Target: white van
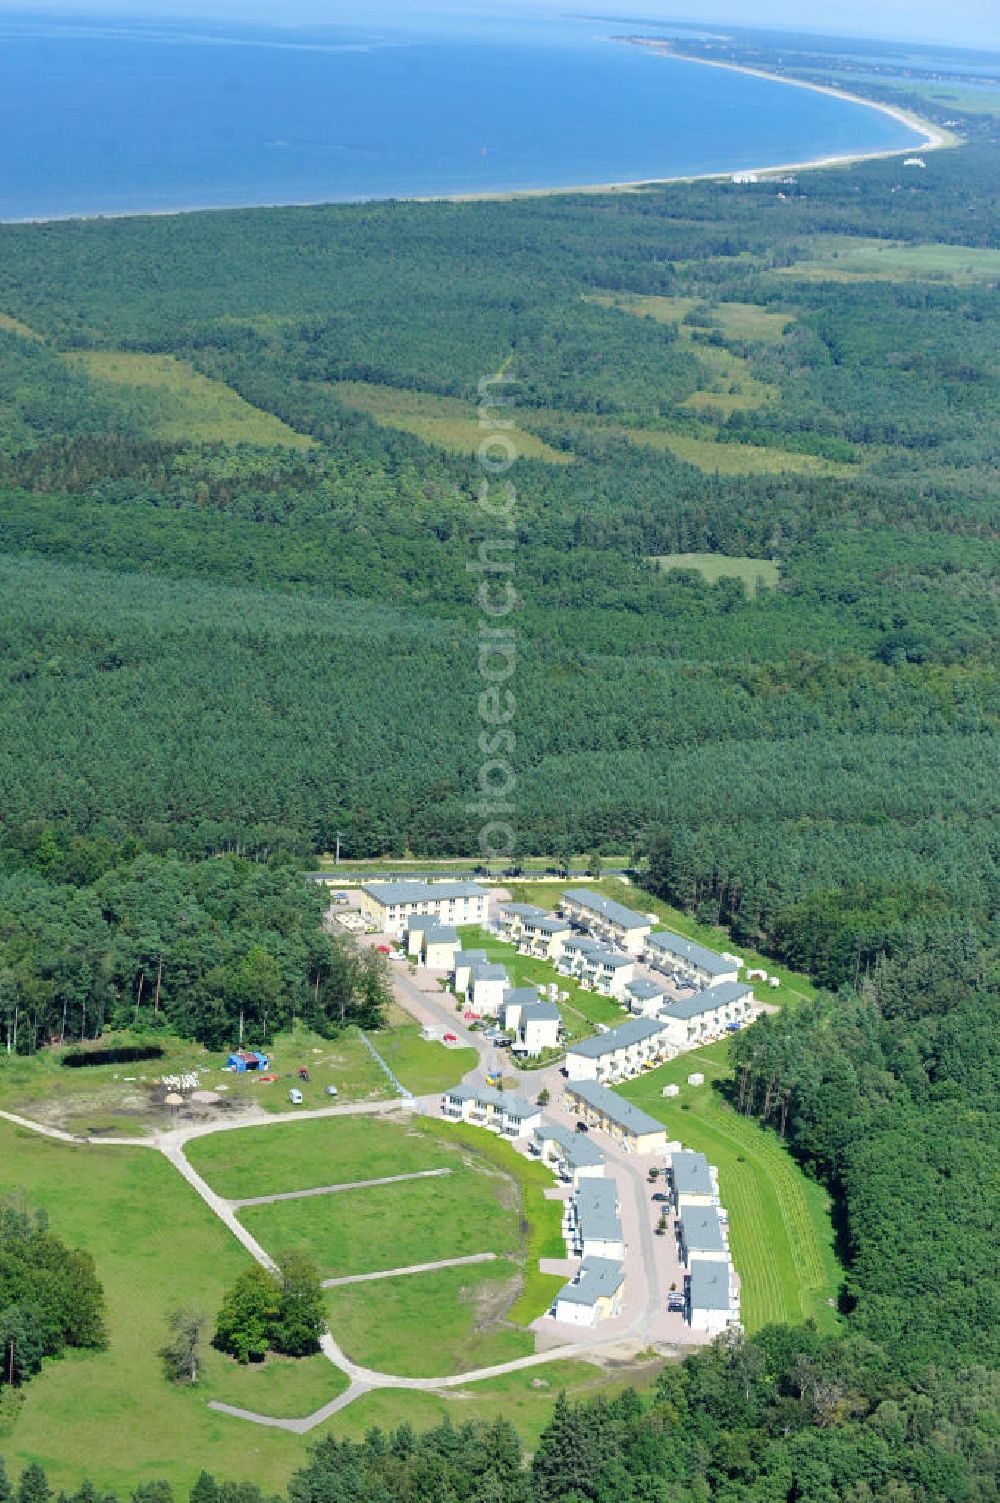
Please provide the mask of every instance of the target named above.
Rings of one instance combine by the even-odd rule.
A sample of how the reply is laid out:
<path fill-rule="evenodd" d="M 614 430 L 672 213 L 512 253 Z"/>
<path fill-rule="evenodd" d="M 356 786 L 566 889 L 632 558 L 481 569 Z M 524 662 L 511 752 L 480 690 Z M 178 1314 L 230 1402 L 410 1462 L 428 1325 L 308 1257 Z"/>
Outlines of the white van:
<path fill-rule="evenodd" d="M 295 1087 L 289 1090 L 289 1099 L 292 1105 L 301 1105 L 303 1102 L 303 1096 L 301 1091 Z"/>

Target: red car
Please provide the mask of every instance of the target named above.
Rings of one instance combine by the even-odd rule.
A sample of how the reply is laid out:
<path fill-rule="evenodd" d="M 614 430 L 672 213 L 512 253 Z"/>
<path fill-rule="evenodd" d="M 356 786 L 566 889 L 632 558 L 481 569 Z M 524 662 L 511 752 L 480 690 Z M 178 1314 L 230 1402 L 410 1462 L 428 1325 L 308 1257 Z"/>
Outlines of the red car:
<path fill-rule="evenodd" d="M 451 1043 L 458 1043 L 457 1036 L 450 1032 L 443 1035 L 444 1042 Z"/>

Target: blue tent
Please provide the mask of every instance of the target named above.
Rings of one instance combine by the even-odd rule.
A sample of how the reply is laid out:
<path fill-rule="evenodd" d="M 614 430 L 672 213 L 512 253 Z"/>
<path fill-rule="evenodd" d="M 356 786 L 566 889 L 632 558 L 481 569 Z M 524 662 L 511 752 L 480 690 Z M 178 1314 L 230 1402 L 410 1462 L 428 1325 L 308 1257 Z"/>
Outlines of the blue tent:
<path fill-rule="evenodd" d="M 258 1050 L 247 1051 L 242 1050 L 231 1053 L 228 1057 L 227 1067 L 238 1073 L 243 1073 L 249 1071 L 261 1071 L 266 1069 L 268 1065 L 268 1057 Z"/>

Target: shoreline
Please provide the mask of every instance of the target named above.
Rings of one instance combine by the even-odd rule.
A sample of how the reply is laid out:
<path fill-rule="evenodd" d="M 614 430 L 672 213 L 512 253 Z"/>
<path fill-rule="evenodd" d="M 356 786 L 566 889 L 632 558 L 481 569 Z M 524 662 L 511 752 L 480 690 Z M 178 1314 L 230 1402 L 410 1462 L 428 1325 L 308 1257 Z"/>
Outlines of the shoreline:
<path fill-rule="evenodd" d="M 962 138 L 900 107 L 871 100 L 832 86 L 794 78 L 750 66 L 679 53 L 667 39 L 624 36 L 607 38 L 613 43 L 644 48 L 657 56 L 748 75 L 768 81 L 817 92 L 880 112 L 925 137 L 920 143 L 866 152 L 846 152 L 800 161 L 660 177 L 619 180 L 609 182 L 522 188 L 502 188 L 462 192 L 401 195 L 368 195 L 342 199 L 321 198 L 250 204 L 207 204 L 154 209 L 122 209 L 0 219 L 0 225 L 10 227 L 177 216 L 201 213 L 215 213 L 387 203 L 456 203 L 497 202 L 557 195 L 600 195 L 695 183 L 732 181 L 735 176 L 766 178 L 773 174 L 808 171 L 960 146 Z"/>
<path fill-rule="evenodd" d="M 610 38 L 623 45 L 642 47 L 660 57 L 720 69 L 812 91 L 877 111 L 919 133 L 924 141 L 904 146 L 868 151 L 845 152 L 807 160 L 717 171 L 581 185 L 499 190 L 475 193 L 427 195 L 407 201 L 424 202 L 457 202 L 495 201 L 553 195 L 635 192 L 648 188 L 698 182 L 729 181 L 742 173 L 763 179 L 773 174 L 814 170 L 956 147 L 963 139 L 906 109 L 866 98 L 832 86 L 795 78 L 746 65 L 699 57 L 677 51 L 667 39 L 631 37 Z"/>

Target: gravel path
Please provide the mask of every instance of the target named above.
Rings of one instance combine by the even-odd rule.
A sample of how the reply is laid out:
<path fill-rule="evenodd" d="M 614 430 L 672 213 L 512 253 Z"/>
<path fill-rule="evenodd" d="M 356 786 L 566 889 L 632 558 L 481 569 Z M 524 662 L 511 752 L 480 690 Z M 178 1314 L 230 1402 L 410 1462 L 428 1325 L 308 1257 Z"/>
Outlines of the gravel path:
<path fill-rule="evenodd" d="M 458 1266 L 494 1261 L 497 1255 L 491 1251 L 366 1273 L 327 1279 L 322 1281 L 322 1288 L 333 1288 L 365 1282 L 415 1274 Z"/>
<path fill-rule="evenodd" d="M 287 1192 L 229 1200 L 228 1204 L 235 1209 L 295 1200 L 428 1178 L 445 1176 L 453 1172 L 447 1167 L 438 1168 L 335 1184 Z"/>

